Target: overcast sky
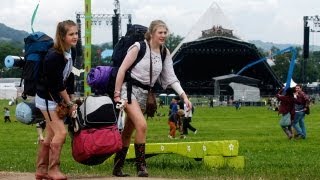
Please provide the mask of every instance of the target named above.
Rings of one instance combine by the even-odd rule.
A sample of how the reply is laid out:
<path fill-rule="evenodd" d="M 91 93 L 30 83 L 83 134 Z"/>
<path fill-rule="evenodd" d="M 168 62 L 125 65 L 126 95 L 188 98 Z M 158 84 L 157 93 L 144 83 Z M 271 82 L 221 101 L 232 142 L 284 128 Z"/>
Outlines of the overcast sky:
<path fill-rule="evenodd" d="M 192 25 L 196 22 L 212 3 L 216 2 L 233 26 L 240 32 L 242 38 L 246 40 L 261 40 L 266 42 L 303 44 L 303 16 L 313 16 L 320 15 L 320 0 L 215 0 L 217 1 L 208 0 L 120 0 L 121 14 L 132 14 L 132 22 L 148 26 L 151 20 L 157 19 L 161 19 L 165 21 L 169 27 L 171 32 L 177 35 L 185 36 L 189 32 Z M 57 22 L 67 19 L 76 20 L 76 12 L 84 12 L 84 0 L 40 0 L 38 12 L 33 26 L 35 31 L 43 31 L 54 37 L 54 34 Z M 0 22 L 5 24 L 10 27 L 20 30 L 31 32 L 31 20 L 32 14 L 39 0 L 1 0 L 0 15 Z M 104 42 L 109 42 L 112 40 L 111 27 L 104 24 L 100 26 L 93 26 L 92 44 L 96 44 Z M 91 0 L 92 6 L 92 13 L 113 14 L 114 4 L 114 0 Z M 320 45 L 320 32 L 310 34 L 310 45 Z M 312 29 L 320 30 L 320 27 L 314 27 L 314 25 L 310 20 L 309 24 Z M 122 19 L 123 24 L 128 20 Z M 125 26 L 123 30 L 125 33 Z"/>

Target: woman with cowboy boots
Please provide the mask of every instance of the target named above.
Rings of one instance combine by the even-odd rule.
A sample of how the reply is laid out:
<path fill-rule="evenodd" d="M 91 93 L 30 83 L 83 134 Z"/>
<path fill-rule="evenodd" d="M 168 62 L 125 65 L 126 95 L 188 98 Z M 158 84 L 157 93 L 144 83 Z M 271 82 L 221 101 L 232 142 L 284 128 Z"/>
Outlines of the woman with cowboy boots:
<path fill-rule="evenodd" d="M 45 135 L 44 140 L 39 143 L 39 147 L 36 167 L 37 165 L 35 176 L 37 180 L 44 179 L 58 179 L 60 180 L 68 178 L 60 171 L 60 158 L 62 147 L 65 142 L 67 131 L 64 124 L 64 119 L 60 118 L 56 111 L 57 104 L 64 101 L 69 109 L 69 113 L 77 109 L 76 105 L 71 101 L 74 93 L 74 74 L 71 72 L 75 58 L 75 51 L 70 49 L 77 45 L 78 37 L 78 28 L 75 22 L 68 20 L 58 23 L 53 47 L 47 53 L 43 63 L 43 69 L 45 81 L 40 81 L 37 85 L 37 93 L 35 99 L 36 105 L 41 111 L 45 118 L 46 122 Z"/>
<path fill-rule="evenodd" d="M 136 130 L 135 135 L 134 145 L 136 157 L 137 175 L 140 177 L 148 177 L 149 175 L 146 167 L 145 154 L 146 135 L 147 129 L 147 123 L 143 113 L 146 108 L 146 101 L 148 90 L 144 87 L 149 86 L 153 87 L 156 81 L 160 82 L 161 86 L 165 89 L 169 86 L 181 97 L 190 109 L 192 106 L 181 85 L 174 72 L 172 59 L 168 49 L 164 45 L 166 38 L 168 35 L 168 29 L 166 24 L 160 20 L 153 20 L 151 23 L 145 36 L 146 48 L 146 52 L 144 56 L 131 70 L 131 76 L 136 83 L 132 84 L 131 99 L 131 104 L 127 103 L 126 102 L 125 111 L 127 115 L 124 129 L 122 132 L 123 147 L 121 151 L 116 154 L 114 161 L 113 175 L 123 177 L 129 175 L 122 172 L 125 158 L 130 144 L 130 140 L 134 130 Z M 114 101 L 117 102 L 123 99 L 128 102 L 127 91 L 128 90 L 124 78 L 127 71 L 134 62 L 140 49 L 140 43 L 136 41 L 128 50 L 127 54 L 118 71 L 115 88 L 114 97 Z M 167 51 L 165 60 L 162 63 L 161 55 L 163 51 Z M 150 63 L 152 63 L 152 72 L 150 72 Z M 150 74 L 152 82 L 150 83 Z"/>

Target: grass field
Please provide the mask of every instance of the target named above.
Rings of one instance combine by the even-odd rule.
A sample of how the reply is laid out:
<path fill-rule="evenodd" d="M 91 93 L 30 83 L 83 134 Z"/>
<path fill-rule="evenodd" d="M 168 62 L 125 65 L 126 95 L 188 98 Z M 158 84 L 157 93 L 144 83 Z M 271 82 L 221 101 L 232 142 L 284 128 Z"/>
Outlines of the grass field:
<path fill-rule="evenodd" d="M 278 124 L 279 118 L 276 112 L 267 110 L 267 107 L 243 107 L 237 112 L 234 107 L 217 107 L 213 108 L 203 107 L 196 107 L 192 123 L 198 130 L 198 134 L 189 133 L 188 139 L 179 139 L 171 140 L 167 137 L 168 133 L 167 116 L 154 118 L 148 120 L 148 129 L 147 142 L 166 142 L 236 140 L 239 140 L 239 155 L 245 157 L 245 168 L 241 170 L 230 168 L 226 168 L 214 169 L 206 167 L 201 161 L 197 161 L 175 154 L 155 156 L 147 159 L 148 170 L 151 177 L 160 177 L 184 179 L 188 178 L 195 179 L 320 179 L 319 168 L 320 170 L 320 134 L 319 130 L 320 124 L 320 105 L 315 104 L 311 108 L 311 114 L 306 116 L 307 136 L 307 140 L 288 140 L 285 136 Z M 35 172 L 35 160 L 37 145 L 35 144 L 37 137 L 35 126 L 29 125 L 25 125 L 19 122 L 15 122 L 14 113 L 15 106 L 10 106 L 12 123 L 5 123 L 1 118 L 0 127 L 0 171 Z M 73 176 L 84 176 L 88 175 L 107 176 L 111 176 L 112 164 L 106 163 L 96 166 L 88 166 L 82 165 L 74 161 L 71 154 L 70 143 L 69 136 L 63 149 L 61 168 L 66 174 Z M 135 176 L 135 166 L 131 161 L 125 164 L 125 171 Z M 0 101 L 0 105 L 2 112 L 5 105 L 6 107 L 9 101 Z M 160 109 L 161 112 L 167 114 L 168 106 Z"/>

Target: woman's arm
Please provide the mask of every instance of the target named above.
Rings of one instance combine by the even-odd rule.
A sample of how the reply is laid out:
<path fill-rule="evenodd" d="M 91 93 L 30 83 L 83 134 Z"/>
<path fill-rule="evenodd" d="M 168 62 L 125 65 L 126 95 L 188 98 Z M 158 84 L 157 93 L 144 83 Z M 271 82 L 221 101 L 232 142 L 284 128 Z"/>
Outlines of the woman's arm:
<path fill-rule="evenodd" d="M 183 100 L 187 107 L 187 111 L 191 110 L 192 106 L 192 105 L 183 89 L 182 88 L 179 82 L 174 82 L 174 83 L 170 85 L 174 90 Z"/>
<path fill-rule="evenodd" d="M 121 89 L 124 79 L 126 72 L 129 69 L 136 59 L 139 51 L 139 49 L 137 46 L 133 46 L 128 52 L 118 71 L 116 78 L 116 79 L 115 87 L 114 98 L 117 103 L 116 99 L 120 100 L 120 95 Z"/>
<path fill-rule="evenodd" d="M 193 110 L 192 109 L 192 104 L 189 100 L 185 92 L 184 92 L 179 96 L 183 98 L 184 102 L 185 103 L 187 107 L 187 111 Z"/>
<path fill-rule="evenodd" d="M 67 91 L 68 90 L 62 90 L 64 91 L 60 91 L 59 93 L 62 98 L 63 98 L 64 102 L 66 102 L 67 108 L 68 106 L 69 112 L 70 114 L 77 109 L 77 104 L 73 103 L 73 98 L 72 100 L 73 96 L 72 94 L 68 94 Z"/>
<path fill-rule="evenodd" d="M 64 90 L 59 92 L 61 97 L 62 97 L 64 101 L 68 104 L 72 103 L 72 99 L 71 98 L 67 92 L 68 91 Z"/>
<path fill-rule="evenodd" d="M 176 82 L 180 83 L 179 82 L 178 78 L 176 76 L 175 71 L 174 73 L 173 63 L 169 50 L 167 50 L 167 53 L 165 61 L 163 63 L 162 72 L 161 70 L 160 77 L 159 76 L 158 81 L 162 87 L 164 89 L 165 89 L 172 84 Z"/>

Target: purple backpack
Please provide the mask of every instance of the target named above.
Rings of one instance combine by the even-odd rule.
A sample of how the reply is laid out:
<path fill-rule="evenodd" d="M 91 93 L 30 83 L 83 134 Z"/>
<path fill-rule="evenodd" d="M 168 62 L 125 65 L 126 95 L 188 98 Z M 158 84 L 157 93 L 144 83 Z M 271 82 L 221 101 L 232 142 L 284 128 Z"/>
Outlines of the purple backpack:
<path fill-rule="evenodd" d="M 98 66 L 96 67 L 91 69 L 87 76 L 87 81 L 88 85 L 92 88 L 92 91 L 96 94 L 103 94 L 107 93 L 108 86 L 110 77 L 113 75 L 111 75 L 112 73 L 113 67 L 109 66 Z"/>

